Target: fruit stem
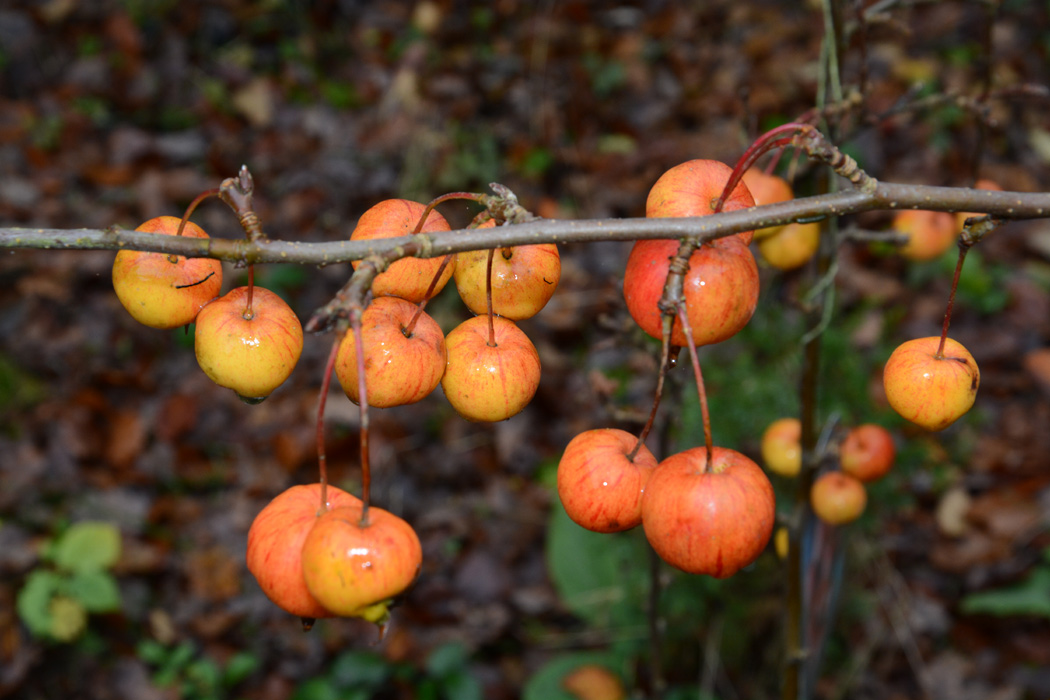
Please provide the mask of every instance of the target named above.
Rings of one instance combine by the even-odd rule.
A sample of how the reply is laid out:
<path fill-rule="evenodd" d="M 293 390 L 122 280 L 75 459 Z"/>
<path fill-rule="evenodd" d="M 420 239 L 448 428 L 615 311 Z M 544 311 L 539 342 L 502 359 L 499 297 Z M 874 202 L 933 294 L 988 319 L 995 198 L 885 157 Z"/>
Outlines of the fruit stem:
<path fill-rule="evenodd" d="M 363 312 L 359 309 L 353 309 L 350 314 L 351 329 L 354 334 L 355 349 L 357 362 L 358 384 L 358 398 L 360 418 L 360 456 L 362 475 L 362 510 L 360 522 L 361 527 L 367 526 L 369 512 L 371 479 L 369 453 L 369 425 L 368 406 L 365 371 L 365 352 L 362 334 L 362 318 Z"/>
<path fill-rule="evenodd" d="M 662 399 L 663 388 L 667 371 L 670 365 L 670 346 L 671 328 L 673 324 L 673 317 L 663 315 L 662 319 L 664 327 L 662 337 L 661 362 L 651 410 L 647 421 L 639 435 L 636 444 L 626 456 L 629 462 L 633 462 L 637 454 L 645 442 L 654 424 L 656 414 Z"/>
<path fill-rule="evenodd" d="M 486 271 L 486 295 L 488 318 L 488 328 L 489 334 L 488 347 L 497 347 L 494 328 L 494 313 L 492 299 L 492 272 L 495 249 L 491 247 L 488 251 Z"/>
<path fill-rule="evenodd" d="M 966 255 L 972 244 L 967 244 L 961 237 L 958 244 L 959 249 L 959 253 L 949 297 L 943 322 L 942 331 L 937 351 L 934 356 L 934 359 L 940 360 L 944 358 L 944 350 L 948 333 L 956 293 Z"/>
<path fill-rule="evenodd" d="M 246 301 L 246 306 L 242 315 L 245 320 L 250 320 L 254 317 L 253 306 L 254 276 L 254 265 L 248 265 L 248 272 L 247 290 Z"/>
<path fill-rule="evenodd" d="M 205 199 L 209 197 L 217 197 L 220 193 L 220 188 L 214 188 L 203 192 L 191 201 L 183 215 L 175 236 L 182 236 L 185 226 L 196 207 Z"/>
<path fill-rule="evenodd" d="M 441 195 L 429 202 L 425 207 L 415 227 L 412 232 L 412 236 L 420 233 L 429 215 L 438 204 L 451 200 L 466 200 L 481 203 L 486 195 L 478 193 L 462 192 L 454 192 Z"/>
<path fill-rule="evenodd" d="M 327 460 L 324 436 L 324 416 L 327 398 L 331 382 L 331 378 L 340 345 L 346 330 L 338 333 L 331 347 L 324 372 L 318 402 L 316 426 L 316 436 L 318 459 L 320 491 L 320 497 L 321 501 L 319 513 L 327 512 L 327 486 L 328 482 L 327 467 Z"/>
<path fill-rule="evenodd" d="M 815 129 L 811 125 L 795 122 L 791 122 L 774 128 L 759 136 L 744 153 L 737 162 L 720 196 L 713 205 L 713 213 L 720 213 L 726 200 L 735 189 L 745 172 L 765 153 L 773 149 L 789 145 L 797 133 Z M 791 136 L 783 136 L 789 132 Z"/>
<path fill-rule="evenodd" d="M 408 323 L 402 331 L 406 337 L 410 337 L 419 318 L 421 316 L 428 301 L 432 296 L 439 280 L 445 270 L 454 257 L 454 254 L 447 254 L 443 259 L 439 267 L 435 273 L 422 300 L 417 304 L 417 309 Z"/>
<path fill-rule="evenodd" d="M 693 367 L 701 410 L 705 441 L 706 456 L 704 472 L 709 473 L 712 468 L 713 444 L 711 430 L 709 410 L 704 382 L 702 375 L 695 342 L 692 335 L 684 302 L 678 306 L 678 316 L 682 324 L 683 331 L 686 337 L 690 357 Z"/>
<path fill-rule="evenodd" d="M 220 195 L 220 188 L 214 188 L 201 193 L 190 202 L 181 219 L 175 235 L 181 237 L 183 233 L 185 226 L 196 207 L 205 199 L 209 197 L 216 197 Z M 177 264 L 179 256 L 170 254 L 166 257 L 171 264 Z"/>

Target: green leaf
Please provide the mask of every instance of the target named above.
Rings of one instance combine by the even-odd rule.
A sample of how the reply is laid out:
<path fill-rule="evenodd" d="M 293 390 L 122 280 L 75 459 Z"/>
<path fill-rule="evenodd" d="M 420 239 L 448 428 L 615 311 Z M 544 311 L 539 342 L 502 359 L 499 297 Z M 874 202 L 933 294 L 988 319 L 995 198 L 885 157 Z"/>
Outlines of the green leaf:
<path fill-rule="evenodd" d="M 330 678 L 323 677 L 311 679 L 300 685 L 292 696 L 290 700 L 342 700 L 342 696 L 340 691 Z"/>
<path fill-rule="evenodd" d="M 121 608 L 121 595 L 116 579 L 109 573 L 105 571 L 88 571 L 75 574 L 65 582 L 64 590 L 67 594 L 78 601 L 89 613 L 103 613 L 116 611 Z"/>
<path fill-rule="evenodd" d="M 60 537 L 55 546 L 55 564 L 61 569 L 74 572 L 102 571 L 112 566 L 119 558 L 121 549 L 120 532 L 113 524 L 102 522 L 82 522 L 72 526 Z"/>
<path fill-rule="evenodd" d="M 546 547 L 548 569 L 560 598 L 574 613 L 596 625 L 608 627 L 644 624 L 645 619 L 643 606 L 648 588 L 648 547 L 640 528 L 625 533 L 605 534 L 591 532 L 574 523 L 565 512 L 559 500 L 552 505 Z"/>
<path fill-rule="evenodd" d="M 221 686 L 221 672 L 217 664 L 211 658 L 203 658 L 194 661 L 187 666 L 185 672 L 186 679 L 202 692 L 210 695 L 214 694 Z"/>
<path fill-rule="evenodd" d="M 333 661 L 331 668 L 331 677 L 339 687 L 345 689 L 361 686 L 371 688 L 377 688 L 385 682 L 389 675 L 391 670 L 390 666 L 382 656 L 374 652 L 368 651 L 349 651 L 342 654 Z"/>
<path fill-rule="evenodd" d="M 481 683 L 466 670 L 460 669 L 443 677 L 441 682 L 442 696 L 446 700 L 483 700 L 483 688 Z"/>
<path fill-rule="evenodd" d="M 452 642 L 440 646 L 434 649 L 428 657 L 426 663 L 426 673 L 433 677 L 443 677 L 465 668 L 469 656 L 466 648 L 462 643 Z"/>
<path fill-rule="evenodd" d="M 41 637 L 49 636 L 51 627 L 50 602 L 62 584 L 61 577 L 52 571 L 41 569 L 36 569 L 29 574 L 23 587 L 19 592 L 16 603 L 16 608 L 20 617 L 34 636 Z"/>
<path fill-rule="evenodd" d="M 1019 585 L 969 595 L 962 601 L 962 610 L 967 613 L 983 613 L 999 616 L 1027 616 L 1050 617 L 1050 568 L 1039 567 Z"/>
<path fill-rule="evenodd" d="M 522 700 L 577 700 L 574 696 L 568 693 L 562 686 L 563 681 L 568 674 L 579 667 L 592 664 L 604 666 L 615 672 L 622 664 L 622 660 L 618 655 L 608 652 L 579 652 L 559 656 L 550 661 L 529 678 L 523 690 Z"/>
<path fill-rule="evenodd" d="M 239 652 L 230 658 L 223 672 L 223 685 L 226 687 L 231 687 L 242 682 L 250 676 L 258 667 L 260 662 L 258 657 L 248 652 Z"/>

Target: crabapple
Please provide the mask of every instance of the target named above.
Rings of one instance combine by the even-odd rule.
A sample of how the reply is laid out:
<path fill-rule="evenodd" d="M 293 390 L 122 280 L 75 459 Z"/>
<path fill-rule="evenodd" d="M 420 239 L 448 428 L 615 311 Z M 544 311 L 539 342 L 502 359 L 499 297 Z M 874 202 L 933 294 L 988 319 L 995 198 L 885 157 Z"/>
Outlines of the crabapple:
<path fill-rule="evenodd" d="M 630 433 L 617 429 L 595 429 L 580 433 L 569 442 L 558 464 L 557 485 L 559 496 L 566 512 L 573 521 L 589 530 L 606 533 L 628 530 L 641 523 L 641 505 L 647 481 L 658 462 L 645 445 L 641 444 L 633 458 L 627 457 L 638 443 L 638 438 Z"/>
<path fill-rule="evenodd" d="M 660 557 L 672 565 L 687 572 L 726 578 L 754 561 L 768 544 L 775 522 L 775 497 L 769 479 L 757 464 L 742 454 L 728 448 L 714 447 L 710 459 L 706 447 L 695 447 L 673 455 L 660 462 L 648 481 L 642 505 L 642 522 L 646 537 Z"/>
<path fill-rule="evenodd" d="M 295 313 L 281 297 L 267 289 L 254 285 L 250 309 L 248 305 L 248 287 L 236 288 L 205 306 L 197 317 L 195 333 L 195 353 L 200 366 L 208 377 L 217 384 L 231 389 L 246 401 L 258 403 L 284 382 L 294 369 L 303 348 L 303 336 L 301 324 Z"/>
<path fill-rule="evenodd" d="M 274 498 L 255 518 L 248 532 L 246 564 L 267 597 L 282 609 L 294 615 L 305 618 L 332 617 L 333 613 L 320 605 L 307 589 L 302 570 L 301 557 L 303 542 L 322 510 L 320 499 L 321 484 L 292 486 Z M 360 504 L 356 497 L 329 484 L 326 490 L 327 506 L 331 508 Z"/>
<path fill-rule="evenodd" d="M 116 254 L 112 270 L 112 281 L 117 297 L 134 319 L 147 326 L 163 329 L 176 328 L 193 322 L 202 307 L 218 295 L 222 285 L 222 266 L 220 261 L 206 258 L 189 258 L 162 253 L 122 250 Z M 176 235 L 181 219 L 177 217 L 163 216 L 148 220 L 134 230 L 169 235 Z M 187 222 L 181 235 L 191 238 L 210 238 L 197 224 Z"/>
<path fill-rule="evenodd" d="M 650 190 L 646 203 L 646 217 L 697 217 L 714 213 L 714 204 L 721 195 L 733 171 L 731 167 L 719 161 L 704 159 L 694 159 L 675 166 L 663 173 Z M 728 212 L 753 207 L 756 203 L 746 184 L 739 181 L 723 204 L 722 211 Z M 746 231 L 730 237 L 747 246 L 752 242 L 753 232 Z"/>
<path fill-rule="evenodd" d="M 364 312 L 361 321 L 368 403 L 373 406 L 388 407 L 418 402 L 431 393 L 439 383 L 445 370 L 446 360 L 444 335 L 436 322 L 426 312 L 421 312 L 409 336 L 404 333 L 419 307 L 403 298 L 390 297 L 375 297 Z M 349 398 L 355 403 L 359 402 L 358 366 L 355 337 L 352 329 L 345 334 L 337 352 L 335 371 L 338 381 Z"/>
<path fill-rule="evenodd" d="M 904 418 L 931 431 L 938 431 L 947 427 L 969 410 L 975 401 L 980 381 L 980 373 L 976 361 L 965 347 L 950 338 L 946 338 L 943 354 L 938 354 L 939 335 L 907 341 L 896 348 L 884 367 L 883 378 L 887 399 L 895 411 Z"/>
<path fill-rule="evenodd" d="M 769 470 L 782 476 L 791 477 L 796 476 L 801 468 L 801 424 L 798 418 L 786 417 L 776 420 L 767 427 L 762 436 L 760 447 L 763 462 Z"/>
<path fill-rule="evenodd" d="M 792 200 L 794 196 L 791 185 L 784 179 L 779 176 L 767 173 L 757 168 L 750 168 L 743 174 L 742 179 L 753 197 L 756 205 L 767 205 Z M 777 233 L 782 229 L 784 225 L 776 225 L 759 229 L 754 232 L 754 239 L 757 241 Z"/>
<path fill-rule="evenodd" d="M 504 420 L 520 412 L 531 400 L 538 387 L 541 373 L 540 359 L 535 347 L 526 335 L 513 321 L 500 317 L 492 317 L 494 342 L 490 344 L 488 315 L 474 317 L 463 322 L 446 336 L 447 365 L 441 384 L 446 397 L 455 410 L 467 420 L 492 422 Z"/>
<path fill-rule="evenodd" d="M 411 235 L 425 208 L 424 204 L 404 199 L 388 199 L 380 202 L 369 209 L 361 216 L 351 236 L 351 240 L 362 241 Z M 432 280 L 442 263 L 442 258 L 414 258 L 408 257 L 393 262 L 373 281 L 372 290 L 376 296 L 388 295 L 401 297 L 415 303 L 424 300 Z M 420 233 L 450 230 L 450 225 L 438 211 L 430 211 Z M 452 276 L 455 266 L 455 257 L 446 267 L 433 291 L 434 296 L 441 290 Z M 352 264 L 355 270 L 360 263 L 355 260 Z"/>
<path fill-rule="evenodd" d="M 493 257 L 491 286 L 493 313 L 514 320 L 522 320 L 532 317 L 542 309 L 553 295 L 560 279 L 561 269 L 560 256 L 556 244 L 537 244 L 498 248 Z M 477 315 L 488 313 L 487 293 L 488 249 L 457 254 L 454 280 L 461 299 Z M 495 224 L 490 220 L 482 228 Z"/>
<path fill-rule="evenodd" d="M 832 525 L 842 525 L 853 521 L 860 517 L 866 507 L 867 495 L 863 483 L 854 477 L 839 471 L 831 471 L 823 474 L 814 481 L 810 494 L 810 502 L 814 512 L 821 520 Z"/>
<path fill-rule="evenodd" d="M 359 617 L 381 625 L 386 621 L 391 600 L 406 589 L 416 579 L 421 567 L 422 555 L 420 542 L 415 532 L 407 522 L 387 511 L 373 506 L 367 510 L 367 519 L 362 521 L 362 503 L 332 508 L 318 517 L 304 540 L 301 559 L 302 571 L 308 591 L 326 609 L 339 616 Z"/>
<path fill-rule="evenodd" d="M 960 229 L 956 226 L 955 219 L 951 214 L 944 212 L 921 210 L 905 210 L 897 213 L 893 219 L 892 228 L 906 235 L 908 240 L 900 250 L 901 255 L 913 261 L 926 261 L 938 258 L 949 249 L 956 240 Z"/>
<path fill-rule="evenodd" d="M 683 294 L 694 341 L 698 346 L 720 342 L 738 333 L 751 319 L 757 305 L 759 289 L 758 268 L 750 251 L 736 236 L 704 243 L 689 258 L 689 269 L 684 279 Z M 647 333 L 658 340 L 662 338 L 662 313 L 658 306 L 672 259 L 680 246 L 677 240 L 640 240 L 634 244 L 629 256 L 624 277 L 624 295 L 628 310 L 634 320 Z M 685 347 L 686 339 L 680 320 L 676 318 L 672 330 L 672 344 Z"/>
<path fill-rule="evenodd" d="M 851 429 L 839 447 L 839 457 L 842 471 L 865 483 L 880 479 L 890 471 L 895 459 L 896 451 L 892 435 L 883 426 L 868 423 L 860 425 Z"/>

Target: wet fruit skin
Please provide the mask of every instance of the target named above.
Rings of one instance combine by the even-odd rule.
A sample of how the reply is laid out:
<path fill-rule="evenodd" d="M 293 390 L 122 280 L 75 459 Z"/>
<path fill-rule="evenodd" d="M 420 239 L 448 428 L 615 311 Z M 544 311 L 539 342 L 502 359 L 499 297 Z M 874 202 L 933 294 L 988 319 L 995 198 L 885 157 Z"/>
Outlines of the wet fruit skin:
<path fill-rule="evenodd" d="M 277 294 L 256 285 L 254 289 L 251 314 L 247 314 L 247 287 L 239 287 L 207 305 L 198 316 L 195 331 L 195 354 L 202 369 L 216 384 L 232 389 L 240 396 L 250 400 L 265 398 L 284 382 L 294 369 L 303 348 L 303 336 L 301 324 L 294 312 Z"/>
<path fill-rule="evenodd" d="M 176 328 L 193 322 L 202 307 L 219 295 L 223 282 L 221 261 L 204 258 L 187 258 L 160 253 L 123 250 L 116 254 L 112 270 L 112 281 L 117 297 L 133 318 L 147 326 L 162 329 Z M 162 216 L 148 220 L 134 230 L 174 236 L 181 220 L 177 217 Z M 191 238 L 208 238 L 207 233 L 191 222 L 187 222 L 182 235 Z"/>
<path fill-rule="evenodd" d="M 574 522 L 591 531 L 607 533 L 628 530 L 642 523 L 641 503 L 649 476 L 656 467 L 657 460 L 643 443 L 632 462 L 627 456 L 637 444 L 638 438 L 630 433 L 616 429 L 595 429 L 578 434 L 567 445 L 558 466 L 557 486 L 560 499 L 568 515 Z"/>
<path fill-rule="evenodd" d="M 707 451 L 704 447 L 695 447 L 670 456 L 661 462 L 650 477 L 643 500 L 642 521 L 647 539 L 659 555 L 670 564 L 686 572 L 726 578 L 753 562 L 765 548 L 771 537 L 775 521 L 775 499 L 772 485 L 760 467 L 741 453 L 727 448 L 713 447 L 712 471 L 706 473 Z"/>
<path fill-rule="evenodd" d="M 495 314 L 514 320 L 530 319 L 543 308 L 554 294 L 560 279 L 561 269 L 560 255 L 555 244 L 536 244 L 495 249 L 492 268 L 492 306 Z M 486 274 L 488 269 L 488 250 L 463 252 L 457 255 L 454 280 L 461 299 L 476 314 L 487 314 Z M 494 224 L 491 220 L 479 228 L 489 228 Z"/>
<path fill-rule="evenodd" d="M 757 306 L 759 290 L 759 273 L 753 255 L 735 236 L 704 244 L 691 255 L 689 270 L 684 279 L 683 292 L 694 341 L 699 345 L 713 344 L 725 340 L 739 332 L 750 320 Z M 672 240 L 648 240 L 637 242 L 631 250 L 624 275 L 624 295 L 628 310 L 635 322 L 649 335 L 659 340 L 662 336 L 662 315 L 657 305 L 662 295 L 671 260 L 680 244 Z M 687 341 L 680 320 L 676 318 L 672 332 L 672 345 L 685 346 Z"/>
<path fill-rule="evenodd" d="M 363 213 L 351 235 L 351 240 L 363 241 L 411 235 L 425 208 L 424 204 L 404 199 L 390 199 L 381 201 Z M 432 279 L 441 265 L 442 258 L 410 258 L 395 261 L 376 277 L 372 286 L 373 294 L 377 296 L 389 295 L 401 297 L 416 304 L 424 299 Z M 431 211 L 421 230 L 422 233 L 451 230 L 448 222 L 437 211 Z M 455 257 L 442 273 L 432 295 L 438 294 L 452 276 L 455 268 Z M 351 264 L 356 269 L 360 263 L 356 261 Z"/>
<path fill-rule="evenodd" d="M 417 311 L 415 304 L 396 297 L 376 297 L 365 310 L 362 317 L 362 338 L 364 343 L 366 386 L 369 405 L 382 408 L 415 403 L 429 395 L 441 381 L 446 365 L 445 339 L 440 327 L 427 313 L 421 313 L 409 338 L 403 332 Z M 359 403 L 358 369 L 355 336 L 351 328 L 344 337 L 337 353 L 335 373 L 344 391 L 353 402 Z"/>
<path fill-rule="evenodd" d="M 323 607 L 340 616 L 359 617 L 381 624 L 385 619 L 390 600 L 405 590 L 415 579 L 420 571 L 422 555 L 418 536 L 408 523 L 387 511 L 373 506 L 369 508 L 367 525 L 361 525 L 362 506 L 357 505 L 335 508 L 319 516 L 305 539 L 302 551 L 302 570 L 308 590 Z"/>
<path fill-rule="evenodd" d="M 488 316 L 477 316 L 462 323 L 446 336 L 447 367 L 441 383 L 446 398 L 459 414 L 468 420 L 492 422 L 506 419 L 520 412 L 531 400 L 539 385 L 541 369 L 539 356 L 533 344 L 513 321 L 499 317 L 493 319 L 496 347 L 488 345 Z"/>
<path fill-rule="evenodd" d="M 980 373 L 976 361 L 965 347 L 950 338 L 946 339 L 943 357 L 937 359 L 936 354 L 940 341 L 939 335 L 907 341 L 896 348 L 885 365 L 883 377 L 887 399 L 896 412 L 904 418 L 931 431 L 943 430 L 968 411 L 975 401 L 980 381 Z"/>
<path fill-rule="evenodd" d="M 725 163 L 708 159 L 694 159 L 675 166 L 663 173 L 650 190 L 646 203 L 646 217 L 693 217 L 714 214 L 713 204 L 721 194 L 733 170 Z M 740 181 L 723 204 L 722 211 L 729 212 L 754 206 L 756 202 L 746 184 Z M 753 232 L 747 231 L 729 237 L 747 246 L 752 242 Z"/>
<path fill-rule="evenodd" d="M 302 571 L 301 558 L 303 543 L 321 511 L 320 483 L 292 486 L 274 498 L 255 518 L 248 532 L 246 563 L 262 590 L 270 600 L 287 612 L 298 617 L 311 618 L 331 617 L 335 614 L 325 608 L 309 593 Z M 360 499 L 329 484 L 326 491 L 327 501 L 330 508 L 360 504 Z"/>
<path fill-rule="evenodd" d="M 859 480 L 840 471 L 825 472 L 815 480 L 810 493 L 810 502 L 814 512 L 821 520 L 832 525 L 843 525 L 858 519 L 865 509 L 867 500 L 866 488 Z"/>

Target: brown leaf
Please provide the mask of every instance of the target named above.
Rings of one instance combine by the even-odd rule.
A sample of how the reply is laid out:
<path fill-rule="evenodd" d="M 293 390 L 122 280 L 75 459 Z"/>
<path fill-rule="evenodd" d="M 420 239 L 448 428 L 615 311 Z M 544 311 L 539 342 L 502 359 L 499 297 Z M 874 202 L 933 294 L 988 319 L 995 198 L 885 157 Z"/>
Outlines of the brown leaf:
<path fill-rule="evenodd" d="M 107 462 L 117 469 L 123 470 L 131 466 L 134 461 L 145 447 L 147 437 L 146 426 L 139 413 L 126 410 L 115 410 L 110 414 L 108 422 L 108 431 L 105 448 L 105 458 Z"/>
<path fill-rule="evenodd" d="M 240 562 L 222 547 L 214 546 L 206 549 L 193 551 L 188 555 L 186 569 L 191 591 L 194 596 L 211 601 L 221 601 L 229 599 L 240 593 Z"/>

